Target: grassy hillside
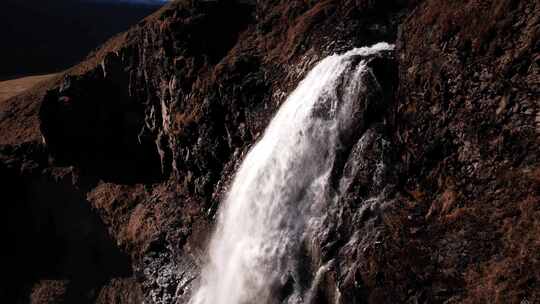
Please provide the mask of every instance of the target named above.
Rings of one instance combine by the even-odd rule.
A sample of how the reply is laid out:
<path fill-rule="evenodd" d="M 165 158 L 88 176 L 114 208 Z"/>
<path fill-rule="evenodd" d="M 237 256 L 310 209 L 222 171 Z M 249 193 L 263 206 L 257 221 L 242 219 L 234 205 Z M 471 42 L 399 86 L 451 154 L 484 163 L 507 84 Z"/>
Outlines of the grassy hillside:
<path fill-rule="evenodd" d="M 48 74 L 46 75 L 42 75 L 25 77 L 6 81 L 0 81 L 0 102 L 1 102 L 19 94 L 31 88 L 38 83 L 44 80 L 51 78 L 55 74 Z"/>

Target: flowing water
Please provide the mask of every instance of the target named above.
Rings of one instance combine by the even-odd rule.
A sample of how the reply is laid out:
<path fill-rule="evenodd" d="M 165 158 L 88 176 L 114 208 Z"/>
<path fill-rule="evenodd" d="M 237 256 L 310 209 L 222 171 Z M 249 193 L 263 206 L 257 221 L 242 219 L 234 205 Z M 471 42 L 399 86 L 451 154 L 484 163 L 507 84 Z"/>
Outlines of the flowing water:
<path fill-rule="evenodd" d="M 336 153 L 341 147 L 340 137 L 354 126 L 353 106 L 368 89 L 362 81 L 364 74 L 370 71 L 362 57 L 392 49 L 392 45 L 380 43 L 371 47 L 357 48 L 343 54 L 329 56 L 317 64 L 286 100 L 270 123 L 261 139 L 247 155 L 236 175 L 230 190 L 220 210 L 216 229 L 208 248 L 209 256 L 208 263 L 202 270 L 200 286 L 191 299 L 189 304 L 260 304 L 285 302 L 290 303 L 306 303 L 310 297 L 309 291 L 291 291 L 285 300 L 276 295 L 289 281 L 302 244 L 320 224 L 326 206 L 333 196 L 329 183 L 329 179 L 336 157 Z"/>

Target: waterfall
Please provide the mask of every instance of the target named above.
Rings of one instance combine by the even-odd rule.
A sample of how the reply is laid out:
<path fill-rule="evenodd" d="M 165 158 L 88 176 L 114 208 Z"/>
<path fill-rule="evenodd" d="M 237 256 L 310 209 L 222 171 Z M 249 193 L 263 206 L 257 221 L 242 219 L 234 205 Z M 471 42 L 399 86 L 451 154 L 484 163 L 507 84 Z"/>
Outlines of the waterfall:
<path fill-rule="evenodd" d="M 286 299 L 278 299 L 277 293 L 290 283 L 291 273 L 297 268 L 296 261 L 302 244 L 321 223 L 325 207 L 333 196 L 329 181 L 337 153 L 342 144 L 340 139 L 355 125 L 354 105 L 369 88 L 362 81 L 365 74 L 371 72 L 363 57 L 394 48 L 390 44 L 380 43 L 370 47 L 357 48 L 343 54 L 329 56 L 318 63 L 285 101 L 270 123 L 262 137 L 247 155 L 240 167 L 219 212 L 217 226 L 208 248 L 209 259 L 202 271 L 200 285 L 191 298 L 190 304 L 233 304 L 304 303 L 308 296 L 299 291 L 290 292 Z"/>

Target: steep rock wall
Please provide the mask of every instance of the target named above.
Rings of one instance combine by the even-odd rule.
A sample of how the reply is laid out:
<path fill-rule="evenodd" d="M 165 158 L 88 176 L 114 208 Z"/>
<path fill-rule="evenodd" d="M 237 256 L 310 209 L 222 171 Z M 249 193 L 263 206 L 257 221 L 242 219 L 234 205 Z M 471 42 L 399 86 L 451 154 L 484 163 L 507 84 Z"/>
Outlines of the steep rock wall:
<path fill-rule="evenodd" d="M 538 3 L 533 1 L 423 1 L 407 18 L 400 31 L 400 98 L 396 115 L 397 136 L 402 145 L 403 189 L 410 193 L 419 216 L 417 236 L 407 236 L 425 260 L 422 276 L 431 287 L 424 295 L 430 302 L 451 299 L 450 303 L 480 303 L 484 302 L 519 303 L 525 300 L 533 303 L 539 299 L 538 244 L 537 234 L 539 225 L 538 166 L 539 156 L 538 109 L 540 98 L 540 87 Z"/>
<path fill-rule="evenodd" d="M 397 41 L 395 61 L 374 62 L 379 79 L 383 79 L 385 105 L 366 115 L 367 121 L 351 133 L 356 145 L 341 158 L 342 169 L 335 173 L 335 188 L 342 183 L 345 194 L 327 223 L 324 236 L 306 248 L 306 269 L 313 269 L 333 259 L 319 279 L 316 303 L 327 303 L 339 298 L 346 303 L 481 303 L 485 302 L 514 303 L 538 300 L 538 218 L 538 8 L 535 2 L 519 1 L 324 1 L 175 1 L 128 32 L 112 39 L 81 64 L 67 71 L 66 75 L 1 104 L 0 122 L 3 163 L 11 164 L 9 179 L 21 181 L 9 195 L 16 194 L 36 176 L 46 179 L 55 171 L 71 177 L 69 182 L 54 180 L 81 199 L 71 201 L 72 194 L 44 194 L 42 200 L 57 207 L 70 201 L 101 221 L 95 227 L 105 227 L 115 249 L 127 253 L 131 272 L 114 272 L 82 287 L 85 301 L 104 303 L 142 302 L 155 303 L 184 303 L 194 286 L 217 208 L 239 162 L 267 125 L 269 119 L 310 67 L 323 56 L 380 41 Z M 72 276 L 61 274 L 51 279 L 27 277 L 19 298 L 29 294 L 43 302 L 70 300 Z M 51 233 L 84 240 L 83 234 L 53 228 Z M 16 204 L 39 205 L 41 200 L 20 196 Z M 53 220 L 61 228 L 73 213 Z M 19 239 L 37 237 L 21 233 Z M 67 260 L 73 255 L 63 251 Z"/>

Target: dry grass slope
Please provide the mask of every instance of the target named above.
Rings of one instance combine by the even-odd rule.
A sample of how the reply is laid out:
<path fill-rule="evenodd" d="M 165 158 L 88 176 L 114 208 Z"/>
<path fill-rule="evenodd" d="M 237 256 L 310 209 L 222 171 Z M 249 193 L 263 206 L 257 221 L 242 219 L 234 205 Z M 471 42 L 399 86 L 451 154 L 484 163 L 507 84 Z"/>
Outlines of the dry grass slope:
<path fill-rule="evenodd" d="M 0 81 L 0 102 L 4 101 L 10 98 L 20 94 L 25 91 L 33 87 L 38 83 L 45 80 L 50 78 L 56 74 L 48 74 L 46 75 L 42 75 L 25 77 L 6 81 Z"/>

